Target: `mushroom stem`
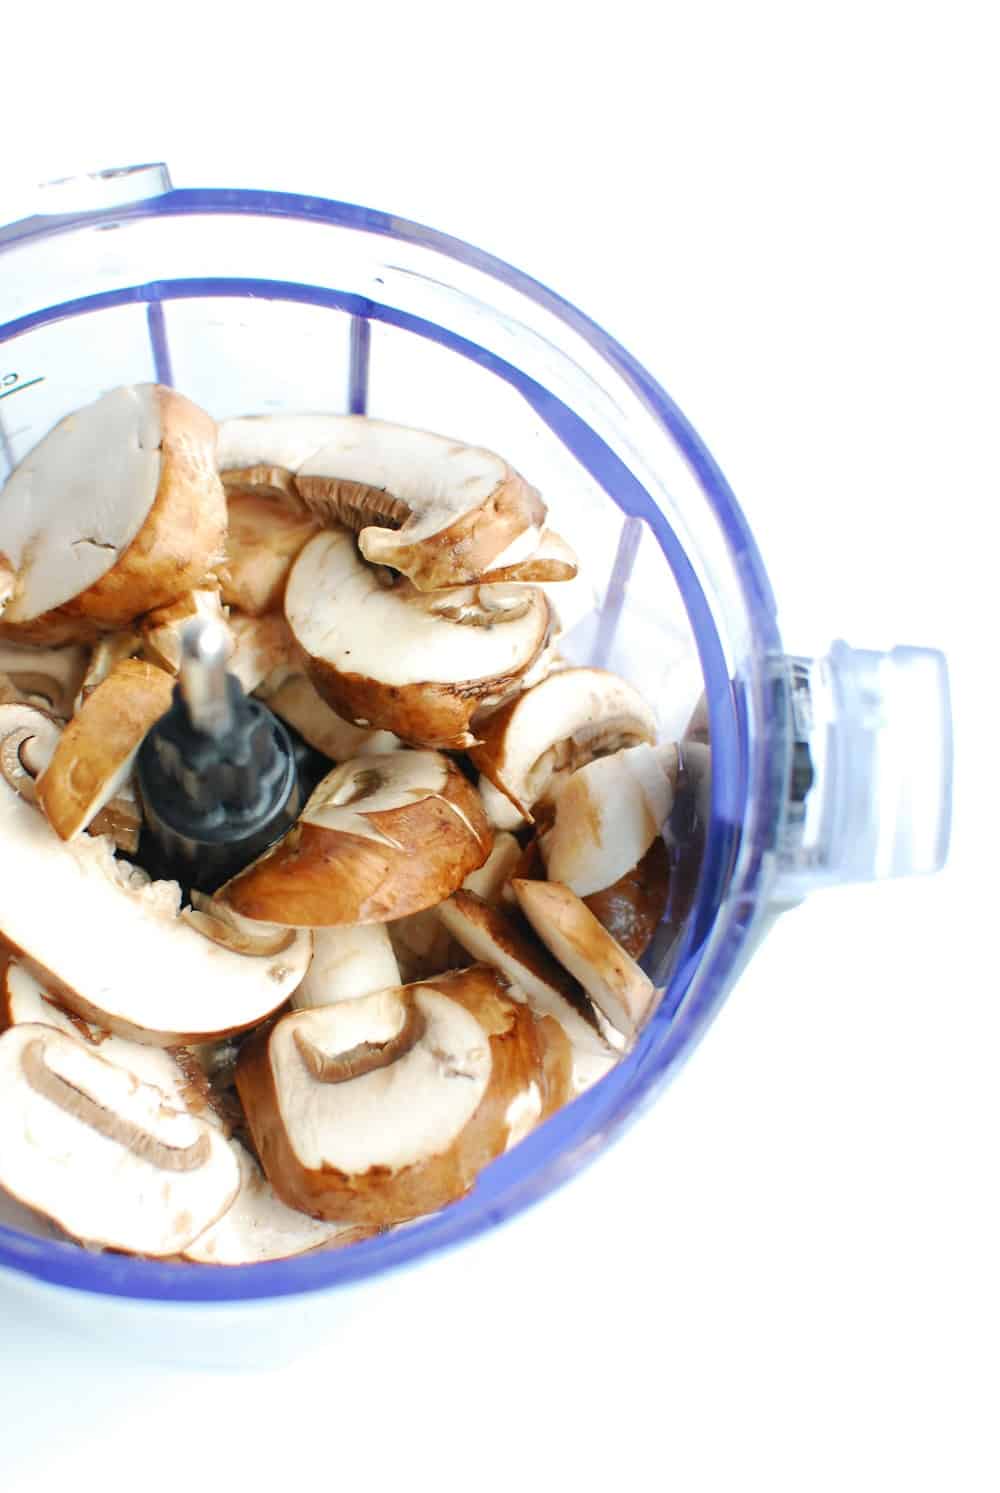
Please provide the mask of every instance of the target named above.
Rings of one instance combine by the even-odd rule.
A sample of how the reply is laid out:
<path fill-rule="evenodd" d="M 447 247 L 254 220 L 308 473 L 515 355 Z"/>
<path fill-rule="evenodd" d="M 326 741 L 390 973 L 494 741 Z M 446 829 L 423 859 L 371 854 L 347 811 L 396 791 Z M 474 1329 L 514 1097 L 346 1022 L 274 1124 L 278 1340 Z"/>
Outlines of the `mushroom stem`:
<path fill-rule="evenodd" d="M 361 1077 L 378 1069 L 387 1067 L 406 1055 L 424 1036 L 426 1029 L 426 1018 L 414 1003 L 410 1005 L 401 1028 L 394 1036 L 383 1042 L 361 1042 L 351 1049 L 331 1055 L 325 1053 L 299 1029 L 294 1034 L 296 1048 L 313 1078 L 322 1083 L 338 1083 Z"/>
<path fill-rule="evenodd" d="M 107 1138 L 125 1147 L 135 1155 L 164 1171 L 173 1172 L 191 1172 L 205 1164 L 209 1159 L 210 1141 L 205 1133 L 193 1144 L 183 1148 L 169 1146 L 145 1130 L 122 1117 L 111 1113 L 90 1095 L 50 1068 L 45 1061 L 45 1041 L 39 1037 L 26 1045 L 21 1058 L 22 1071 L 29 1086 L 62 1110 Z"/>

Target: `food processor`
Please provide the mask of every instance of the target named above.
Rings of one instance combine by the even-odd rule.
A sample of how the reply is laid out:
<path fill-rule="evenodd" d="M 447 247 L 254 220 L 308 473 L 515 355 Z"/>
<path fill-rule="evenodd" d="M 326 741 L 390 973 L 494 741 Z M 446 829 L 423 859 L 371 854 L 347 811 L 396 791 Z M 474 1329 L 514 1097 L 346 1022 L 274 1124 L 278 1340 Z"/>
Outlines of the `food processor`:
<path fill-rule="evenodd" d="M 133 1324 L 149 1351 L 212 1361 L 219 1352 L 292 1351 L 314 1339 L 353 1287 L 477 1236 L 553 1191 L 632 1123 L 687 1058 L 773 918 L 816 888 L 937 870 L 947 854 L 951 786 L 951 738 L 946 664 L 940 653 L 916 646 L 871 653 L 837 642 L 825 658 L 795 657 L 779 632 L 776 603 L 749 525 L 716 464 L 676 404 L 626 351 L 558 294 L 473 246 L 386 212 L 319 198 L 264 191 L 174 188 L 163 164 L 113 169 L 41 189 L 34 214 L 0 230 L 0 483 L 58 420 L 116 385 L 154 381 L 175 386 L 215 417 L 309 410 L 365 414 L 445 433 L 499 452 L 541 492 L 581 563 L 561 646 L 570 660 L 613 669 L 634 684 L 657 712 L 662 740 L 686 739 L 700 771 L 697 848 L 683 907 L 673 909 L 642 964 L 664 995 L 631 1054 L 608 1075 L 481 1174 L 471 1194 L 438 1214 L 346 1248 L 251 1266 L 211 1267 L 100 1253 L 35 1233 L 0 1199 L 0 1301 L 18 1298 L 46 1316 L 125 1341 Z"/>

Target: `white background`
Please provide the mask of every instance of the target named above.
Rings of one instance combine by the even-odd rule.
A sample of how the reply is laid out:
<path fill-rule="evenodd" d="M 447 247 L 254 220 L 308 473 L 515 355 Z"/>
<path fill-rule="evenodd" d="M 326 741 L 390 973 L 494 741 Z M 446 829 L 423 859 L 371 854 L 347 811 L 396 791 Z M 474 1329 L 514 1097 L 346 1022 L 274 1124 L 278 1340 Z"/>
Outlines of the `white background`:
<path fill-rule="evenodd" d="M 0 207 L 35 179 L 165 157 L 177 184 L 271 186 L 355 200 L 429 222 L 497 252 L 560 290 L 625 342 L 679 400 L 725 469 L 762 544 L 791 650 L 811 651 L 839 635 L 862 647 L 924 642 L 949 651 L 958 727 L 953 862 L 938 879 L 819 896 L 779 925 L 681 1078 L 623 1143 L 555 1198 L 492 1239 L 376 1291 L 300 1365 L 234 1377 L 147 1370 L 53 1334 L 26 1312 L 0 1322 L 0 1478 L 5 1488 L 315 1487 L 670 1487 L 681 1491 L 998 1488 L 997 1084 L 995 657 L 997 586 L 997 61 L 986 4 L 664 4 L 451 6 L 96 4 L 9 10 L 0 28 Z"/>

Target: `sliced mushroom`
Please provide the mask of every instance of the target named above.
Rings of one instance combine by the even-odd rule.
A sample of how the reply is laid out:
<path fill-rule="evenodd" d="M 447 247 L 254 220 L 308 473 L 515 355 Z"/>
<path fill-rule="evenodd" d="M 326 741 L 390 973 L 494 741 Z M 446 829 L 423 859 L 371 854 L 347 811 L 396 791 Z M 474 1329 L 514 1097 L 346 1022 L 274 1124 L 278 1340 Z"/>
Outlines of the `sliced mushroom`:
<path fill-rule="evenodd" d="M 473 893 L 489 904 L 498 904 L 504 886 L 521 860 L 522 852 L 517 840 L 510 832 L 502 831 L 495 836 L 493 846 L 489 856 L 482 866 L 468 875 L 462 884 L 463 889 Z"/>
<path fill-rule="evenodd" d="M 141 1081 L 67 1035 L 48 1026 L 25 1024 L 12 1027 L 0 1039 L 0 1184 L 16 1198 L 54 1220 L 67 1233 L 84 1242 L 155 1256 L 175 1254 L 186 1248 L 231 1205 L 240 1184 L 239 1166 L 224 1137 L 208 1123 L 166 1103 L 159 1087 Z"/>
<path fill-rule="evenodd" d="M 186 624 L 200 618 L 226 623 L 226 611 L 222 604 L 218 586 L 205 584 L 189 592 L 168 605 L 154 609 L 143 618 L 141 624 L 141 636 L 144 653 L 149 661 L 175 675 L 179 672 L 181 659 L 181 634 Z"/>
<path fill-rule="evenodd" d="M 551 674 L 540 683 L 517 696 L 482 723 L 480 743 L 469 752 L 473 763 L 499 792 L 482 789 L 484 805 L 492 823 L 501 828 L 515 829 L 524 819 L 530 820 L 534 804 L 552 798 L 568 775 L 591 760 L 643 742 L 653 743 L 656 732 L 655 716 L 633 687 L 614 673 L 592 668 L 569 668 Z M 509 800 L 510 808 L 503 806 L 502 798 Z"/>
<path fill-rule="evenodd" d="M 389 921 L 435 904 L 457 887 L 466 874 L 486 860 L 493 841 L 475 791 L 450 760 L 436 752 L 398 751 L 377 756 L 356 758 L 331 771 L 315 789 L 297 823 L 276 846 L 225 885 L 217 895 L 244 916 L 289 926 L 316 927 Z"/>
<path fill-rule="evenodd" d="M 37 640 L 40 624 L 51 623 L 55 631 L 89 622 L 117 627 L 195 588 L 221 554 L 226 522 L 225 499 L 215 467 L 216 426 L 207 414 L 171 389 L 147 384 L 118 388 L 60 422 L 18 466 L 5 485 L 0 503 L 0 553 L 6 561 L 6 579 L 0 590 L 4 629 L 9 635 L 31 626 Z"/>
<path fill-rule="evenodd" d="M 238 1141 L 231 1140 L 230 1145 L 239 1166 L 240 1184 L 236 1199 L 221 1217 L 183 1251 L 183 1258 L 198 1263 L 231 1266 L 289 1258 L 321 1248 L 345 1245 L 366 1237 L 369 1231 L 353 1226 L 312 1219 L 299 1210 L 290 1208 L 279 1200 L 254 1158 Z"/>
<path fill-rule="evenodd" d="M 570 545 L 559 535 L 547 528 L 542 533 L 537 546 L 528 557 L 509 563 L 503 563 L 504 557 L 499 555 L 489 570 L 479 578 L 481 582 L 490 583 L 526 582 L 535 583 L 563 583 L 574 579 L 578 573 L 578 561 Z"/>
<path fill-rule="evenodd" d="M 26 704 L 13 703 L 0 706 L 0 720 L 4 724 L 0 742 L 0 773 L 7 785 L 29 804 L 37 804 L 37 779 L 45 771 L 58 745 L 63 727 L 44 711 Z"/>
<path fill-rule="evenodd" d="M 182 909 L 180 916 L 209 940 L 233 951 L 248 956 L 269 958 L 292 948 L 296 936 L 293 929 L 243 917 L 222 901 L 193 889 L 191 893 L 192 906 Z"/>
<path fill-rule="evenodd" d="M 403 984 L 432 978 L 455 969 L 468 962 L 438 917 L 438 908 L 435 906 L 391 922 L 386 926 Z"/>
<path fill-rule="evenodd" d="M 255 484 L 244 485 L 223 473 L 228 505 L 228 531 L 226 543 L 226 559 L 219 571 L 223 600 L 247 615 L 258 616 L 281 608 L 287 577 L 294 559 L 319 526 L 319 520 L 295 498 Z"/>
<path fill-rule="evenodd" d="M 77 643 L 57 648 L 26 646 L 0 639 L 0 671 L 9 681 L 14 693 L 10 698 L 34 705 L 59 717 L 68 718 L 72 712 L 74 700 L 81 686 L 88 664 L 87 648 Z"/>
<path fill-rule="evenodd" d="M 566 887 L 558 883 L 515 880 L 512 884 L 521 908 L 539 937 L 564 968 L 579 981 L 599 1010 L 617 1031 L 630 1039 L 652 1009 L 656 999 L 656 991 L 650 980 L 616 942 L 582 901 Z"/>
<path fill-rule="evenodd" d="M 340 717 L 324 700 L 307 676 L 279 669 L 256 689 L 256 693 L 276 715 L 296 730 L 310 746 L 335 761 L 341 761 L 357 756 L 394 750 L 401 745 L 399 738 L 389 732 L 357 727 Z"/>
<path fill-rule="evenodd" d="M 423 595 L 405 580 L 385 587 L 377 571 L 360 559 L 349 530 L 325 531 L 309 541 L 294 564 L 286 587 L 285 608 L 290 627 L 308 662 L 308 673 L 319 692 L 338 713 L 357 725 L 391 730 L 406 741 L 429 746 L 463 748 L 475 740 L 468 723 L 476 709 L 509 696 L 546 646 L 551 612 L 542 592 L 530 586 L 479 586 Z"/>
<path fill-rule="evenodd" d="M 53 756 L 37 783 L 38 799 L 49 821 L 63 839 L 69 839 L 81 832 L 130 778 L 140 744 L 151 726 L 170 708 L 174 684 L 173 677 L 163 670 L 137 659 L 125 659 L 89 695 L 62 734 Z"/>
<path fill-rule="evenodd" d="M 278 670 L 287 668 L 296 652 L 295 644 L 285 619 L 279 613 L 265 616 L 232 616 L 228 624 L 233 646 L 226 669 L 236 676 L 245 692 L 250 693 L 258 689 L 264 680 Z"/>
<path fill-rule="evenodd" d="M 664 917 L 670 893 L 670 854 L 662 838 L 657 837 L 639 863 L 610 886 L 583 898 L 585 904 L 603 926 L 632 959 L 638 960 L 649 946 L 657 927 Z"/>
<path fill-rule="evenodd" d="M 124 783 L 95 816 L 87 827 L 89 833 L 96 836 L 105 834 L 110 836 L 117 849 L 133 856 L 138 850 L 144 817 L 134 779 L 130 779 Z"/>
<path fill-rule="evenodd" d="M 301 1010 L 324 1006 L 399 985 L 399 969 L 385 924 L 369 924 L 356 926 L 318 928 L 313 935 L 313 957 L 307 973 L 292 998 L 293 1008 Z"/>
<path fill-rule="evenodd" d="M 258 1153 L 275 1192 L 287 1203 L 317 1217 L 370 1226 L 389 1226 L 443 1207 L 467 1191 L 484 1165 L 504 1151 L 515 1128 L 524 1126 L 525 1095 L 534 1084 L 542 1091 L 560 1065 L 543 1062 L 544 1037 L 529 1010 L 509 998 L 494 971 L 469 969 L 422 984 L 388 990 L 319 1009 L 292 1013 L 248 1040 L 241 1053 L 236 1078 Z M 565 1096 L 541 1092 L 539 1116 Z"/>
<path fill-rule="evenodd" d="M 139 1081 L 157 1086 L 170 1106 L 195 1113 L 217 1126 L 220 1122 L 205 1098 L 192 1101 L 191 1069 L 178 1059 L 178 1050 L 168 1050 L 116 1036 L 59 1005 L 45 986 L 21 960 L 10 959 L 4 972 L 0 986 L 0 1031 L 23 1024 L 51 1027 L 97 1051 L 103 1059 L 134 1075 Z"/>
<path fill-rule="evenodd" d="M 297 493 L 324 521 L 345 524 L 357 534 L 361 552 L 370 561 L 405 573 L 420 591 L 477 582 L 489 569 L 508 567 L 528 559 L 538 548 L 547 511 L 538 493 L 497 455 L 446 437 L 361 416 L 306 416 L 250 417 L 225 422 L 220 431 L 219 468 L 265 469 L 269 486 L 281 481 L 280 468 L 292 472 Z"/>
<path fill-rule="evenodd" d="M 152 882 L 138 869 L 115 860 L 109 839 L 85 836 L 63 843 L 38 811 L 5 782 L 0 782 L 0 933 L 12 947 L 27 957 L 61 1002 L 84 1017 L 118 1033 L 164 1046 L 206 1040 L 253 1026 L 287 1000 L 305 973 L 311 952 L 310 934 L 300 934 L 286 950 L 269 958 L 244 956 L 214 943 L 178 917 L 180 893 L 176 883 Z M 6 734 L 7 707 L 0 707 L 0 751 Z"/>
<path fill-rule="evenodd" d="M 72 714 L 76 713 L 93 690 L 104 681 L 120 662 L 139 655 L 142 651 L 143 641 L 141 633 L 137 630 L 129 628 L 104 635 L 97 640 L 91 650 L 86 670 L 72 704 Z"/>
<path fill-rule="evenodd" d="M 571 774 L 558 793 L 552 827 L 542 839 L 541 848 L 550 880 L 563 882 L 582 898 L 611 886 L 637 864 L 661 832 L 670 814 L 678 770 L 678 753 L 676 745 L 650 747 L 644 743 L 592 761 Z"/>
<path fill-rule="evenodd" d="M 589 1000 L 580 983 L 557 964 L 519 916 L 490 906 L 471 893 L 459 891 L 439 908 L 440 920 L 454 938 L 472 957 L 499 971 L 511 984 L 511 997 L 525 1001 L 537 1014 L 555 1017 L 576 1047 L 604 1056 L 609 1049 Z"/>

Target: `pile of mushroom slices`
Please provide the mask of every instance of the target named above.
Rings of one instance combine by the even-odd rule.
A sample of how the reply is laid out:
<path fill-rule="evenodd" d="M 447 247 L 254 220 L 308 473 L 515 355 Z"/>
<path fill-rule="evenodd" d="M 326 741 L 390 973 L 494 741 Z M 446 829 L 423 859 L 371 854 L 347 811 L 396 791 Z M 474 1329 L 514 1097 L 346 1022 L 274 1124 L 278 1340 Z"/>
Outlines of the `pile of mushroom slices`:
<path fill-rule="evenodd" d="M 637 964 L 666 908 L 671 863 L 662 835 L 678 778 L 677 748 L 657 743 L 654 713 L 623 678 L 559 658 L 558 588 L 577 574 L 571 548 L 546 526 L 546 504 L 499 456 L 443 437 L 361 417 L 310 415 L 215 421 L 173 390 L 146 385 L 117 389 L 60 423 L 13 473 L 0 495 L 0 1127 L 0 1192 L 85 1246 L 219 1264 L 247 1263 L 341 1245 L 435 1211 L 466 1193 L 481 1170 L 618 1061 L 655 1005 L 656 991 Z M 184 622 L 199 613 L 228 623 L 232 672 L 330 763 L 290 832 L 210 897 L 150 878 L 135 861 L 143 819 L 133 774 L 139 743 L 171 702 Z"/>

